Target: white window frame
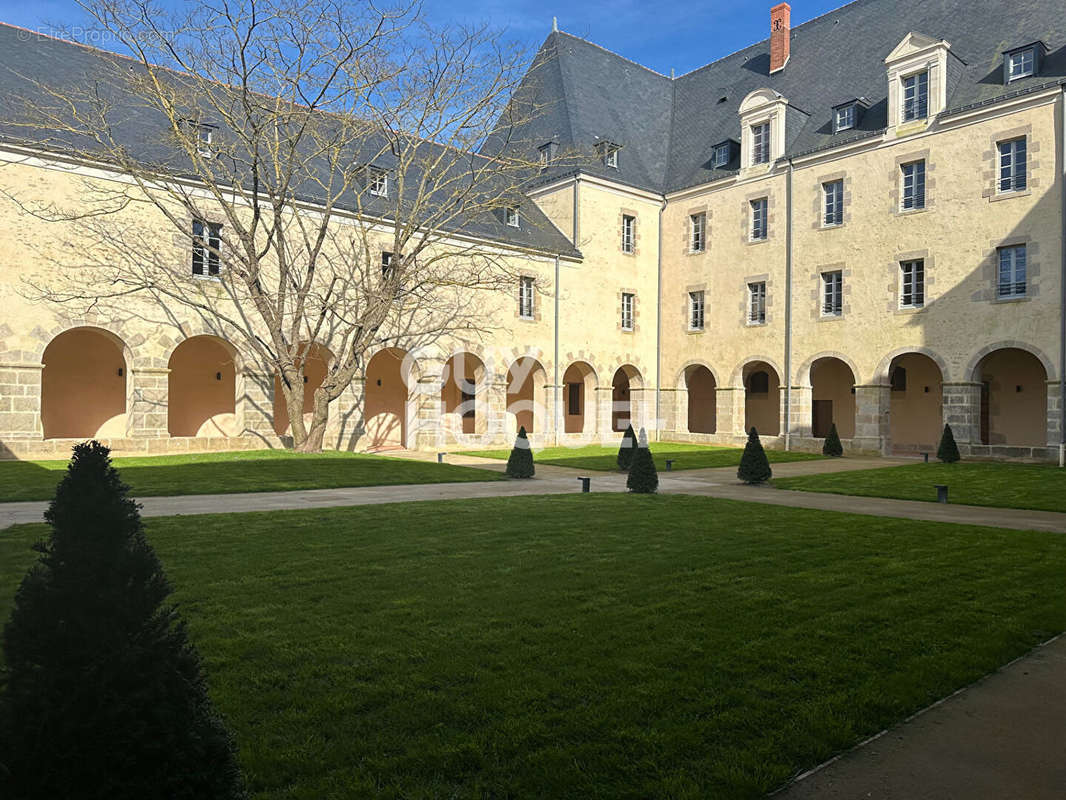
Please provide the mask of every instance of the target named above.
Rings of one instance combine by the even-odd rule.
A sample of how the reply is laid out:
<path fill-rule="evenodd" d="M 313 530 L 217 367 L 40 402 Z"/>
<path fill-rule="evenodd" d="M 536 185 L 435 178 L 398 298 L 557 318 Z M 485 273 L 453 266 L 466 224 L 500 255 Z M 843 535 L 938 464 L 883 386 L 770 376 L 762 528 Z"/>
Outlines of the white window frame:
<path fill-rule="evenodd" d="M 605 167 L 618 169 L 618 152 L 621 146 L 608 142 L 601 144 L 602 150 L 602 160 Z"/>
<path fill-rule="evenodd" d="M 902 211 L 917 211 L 925 208 L 927 199 L 926 190 L 926 177 L 927 167 L 924 159 L 920 159 L 905 163 L 900 165 L 900 207 Z"/>
<path fill-rule="evenodd" d="M 843 303 L 843 270 L 833 270 L 821 273 L 822 290 L 821 317 L 842 317 Z"/>
<path fill-rule="evenodd" d="M 748 282 L 748 325 L 762 325 L 766 323 L 766 302 L 767 294 L 765 281 Z"/>
<path fill-rule="evenodd" d="M 635 252 L 635 239 L 636 217 L 633 215 L 623 214 L 622 218 L 621 233 L 621 248 L 623 253 L 632 254 Z"/>
<path fill-rule="evenodd" d="M 704 252 L 706 245 L 705 231 L 706 229 L 706 214 L 702 212 L 690 215 L 690 252 L 695 253 Z"/>
<path fill-rule="evenodd" d="M 520 219 L 518 207 L 509 207 L 505 209 L 505 221 L 508 226 L 516 228 L 520 228 Z"/>
<path fill-rule="evenodd" d="M 997 253 L 997 298 L 1002 299 L 1010 299 L 1026 297 L 1028 288 L 1027 275 L 1028 269 L 1026 244 L 999 247 Z"/>
<path fill-rule="evenodd" d="M 218 279 L 221 272 L 220 254 L 221 250 L 221 233 L 222 225 L 197 218 L 192 221 L 192 255 L 191 268 L 193 277 L 212 279 Z"/>
<path fill-rule="evenodd" d="M 844 184 L 842 179 L 822 183 L 823 193 L 823 227 L 835 227 L 843 224 L 843 218 Z"/>
<path fill-rule="evenodd" d="M 929 115 L 929 70 L 921 70 L 902 77 L 900 82 L 901 98 L 900 108 L 901 120 L 904 123 L 926 119 Z"/>
<path fill-rule="evenodd" d="M 634 329 L 635 293 L 623 292 L 621 296 L 621 329 L 625 331 L 631 331 Z"/>
<path fill-rule="evenodd" d="M 911 259 L 900 262 L 900 309 L 911 309 L 924 307 L 925 293 L 925 270 L 924 259 Z"/>
<path fill-rule="evenodd" d="M 1035 75 L 1036 61 L 1035 47 L 1030 47 L 1010 54 L 1008 58 L 1008 83 L 1023 78 Z"/>
<path fill-rule="evenodd" d="M 547 169 L 556 155 L 557 146 L 555 142 L 548 142 L 538 148 L 539 162 L 542 169 Z"/>
<path fill-rule="evenodd" d="M 525 276 L 521 276 L 519 280 L 519 303 L 518 314 L 521 319 L 534 319 L 535 313 L 535 281 L 533 277 Z"/>
<path fill-rule="evenodd" d="M 705 292 L 702 290 L 688 292 L 689 300 L 689 330 L 694 331 L 700 331 L 704 330 L 705 320 Z"/>
<path fill-rule="evenodd" d="M 834 118 L 836 133 L 854 128 L 856 123 L 856 108 L 854 104 L 850 104 L 836 109 Z"/>
<path fill-rule="evenodd" d="M 713 167 L 718 168 L 726 167 L 731 159 L 731 147 L 729 143 L 725 143 L 715 146 L 713 154 Z"/>
<path fill-rule="evenodd" d="M 750 241 L 754 242 L 759 241 L 766 241 L 768 238 L 768 197 L 754 199 L 749 201 L 750 212 L 751 216 L 749 230 Z"/>
<path fill-rule="evenodd" d="M 771 147 L 771 122 L 768 120 L 750 125 L 750 129 L 752 150 L 751 161 L 753 165 L 766 164 L 770 162 Z"/>
<path fill-rule="evenodd" d="M 370 167 L 368 171 L 368 191 L 371 196 L 384 197 L 388 196 L 389 183 L 387 170 L 375 167 Z"/>
<path fill-rule="evenodd" d="M 1025 191 L 1027 187 L 1027 138 L 1023 137 L 997 142 L 998 169 L 997 188 L 997 193 L 1007 193 Z"/>

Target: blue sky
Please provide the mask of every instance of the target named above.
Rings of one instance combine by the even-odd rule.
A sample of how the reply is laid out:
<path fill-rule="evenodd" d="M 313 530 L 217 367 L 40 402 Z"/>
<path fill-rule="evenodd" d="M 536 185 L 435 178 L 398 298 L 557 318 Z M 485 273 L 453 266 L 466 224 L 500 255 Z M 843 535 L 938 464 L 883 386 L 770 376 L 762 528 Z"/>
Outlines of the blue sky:
<path fill-rule="evenodd" d="M 769 36 L 769 9 L 774 2 L 746 4 L 730 0 L 691 0 L 685 3 L 658 3 L 645 0 L 588 0 L 564 3 L 539 0 L 465 0 L 461 2 L 442 0 L 425 0 L 425 10 L 431 19 L 464 23 L 487 22 L 505 29 L 509 36 L 535 49 L 549 32 L 553 15 L 558 17 L 560 29 L 580 36 L 667 75 L 673 67 L 679 75 Z M 80 10 L 70 0 L 0 0 L 0 20 L 34 29 L 55 25 L 77 25 L 83 20 Z M 844 0 L 795 0 L 792 4 L 792 22 L 794 26 L 844 4 Z"/>

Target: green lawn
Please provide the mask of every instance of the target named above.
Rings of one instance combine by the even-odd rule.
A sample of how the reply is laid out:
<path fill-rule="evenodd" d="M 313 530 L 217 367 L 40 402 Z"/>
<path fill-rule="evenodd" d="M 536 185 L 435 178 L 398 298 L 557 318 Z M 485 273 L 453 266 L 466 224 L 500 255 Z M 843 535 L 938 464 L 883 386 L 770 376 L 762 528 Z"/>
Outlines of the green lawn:
<path fill-rule="evenodd" d="M 236 734 L 246 774 L 257 799 L 506 797 L 521 798 L 753 798 L 1012 659 L 1066 627 L 1066 536 L 818 512 L 697 497 L 581 494 L 148 520 L 148 532 L 177 588 L 176 597 L 208 667 L 212 694 Z M 34 557 L 28 546 L 45 528 L 26 526 L 0 533 L 0 618 L 6 618 L 18 579 Z"/>
<path fill-rule="evenodd" d="M 407 484 L 481 481 L 503 479 L 502 475 L 487 470 L 394 458 L 332 451 L 314 455 L 281 450 L 249 451 L 146 457 L 115 458 L 114 463 L 132 489 L 133 495 L 138 497 L 271 491 Z M 50 460 L 46 461 L 0 461 L 0 502 L 51 499 L 68 461 Z"/>
<path fill-rule="evenodd" d="M 650 446 L 657 467 L 660 471 L 665 470 L 665 459 L 675 459 L 674 470 L 738 466 L 744 448 L 665 442 L 653 442 Z M 535 462 L 595 471 L 617 471 L 618 446 L 585 445 L 580 447 L 553 447 L 534 450 Z M 823 456 L 815 454 L 767 449 L 766 453 L 772 463 L 817 459 Z M 510 449 L 492 450 L 470 451 L 462 454 L 487 458 L 507 460 Z"/>
<path fill-rule="evenodd" d="M 839 473 L 774 479 L 774 486 L 784 489 L 918 500 L 936 502 L 936 483 L 949 486 L 949 500 L 954 503 L 1066 512 L 1066 471 L 1052 465 L 1045 465 L 980 462 L 959 462 L 954 464 L 924 463 Z"/>

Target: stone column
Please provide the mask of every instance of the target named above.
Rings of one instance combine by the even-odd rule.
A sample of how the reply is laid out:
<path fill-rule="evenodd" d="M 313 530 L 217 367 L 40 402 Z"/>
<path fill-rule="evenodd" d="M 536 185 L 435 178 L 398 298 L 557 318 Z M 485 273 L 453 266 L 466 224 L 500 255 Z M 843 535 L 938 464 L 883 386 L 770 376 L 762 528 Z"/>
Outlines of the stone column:
<path fill-rule="evenodd" d="M 741 387 L 732 387 L 727 386 L 717 388 L 715 393 L 716 411 L 716 434 L 737 437 L 746 436 L 745 423 L 745 389 Z"/>
<path fill-rule="evenodd" d="M 660 434 L 676 433 L 681 434 L 688 433 L 688 394 L 687 390 L 661 388 L 659 391 L 660 395 L 660 418 L 657 422 Z M 652 397 L 652 409 L 654 414 L 654 388 L 648 392 Z"/>
<path fill-rule="evenodd" d="M 887 384 L 855 385 L 855 406 L 856 410 L 855 435 L 852 440 L 853 447 L 860 450 L 877 452 L 887 456 L 890 443 L 890 426 L 891 386 Z"/>
<path fill-rule="evenodd" d="M 130 369 L 128 377 L 130 384 L 128 391 L 127 434 L 130 438 L 141 439 L 160 439 L 169 437 L 168 422 L 168 385 L 170 370 L 166 368 L 150 367 Z"/>
<path fill-rule="evenodd" d="M 274 380 L 272 375 L 247 369 L 238 376 L 239 385 L 236 406 L 238 419 L 243 419 L 243 434 L 267 441 L 274 441 L 277 437 L 274 427 L 273 406 Z"/>
<path fill-rule="evenodd" d="M 565 424 L 563 414 L 564 389 L 562 385 L 549 384 L 544 385 L 545 406 L 544 411 L 544 426 L 543 430 L 546 440 L 557 444 L 564 431 Z"/>
<path fill-rule="evenodd" d="M 586 423 L 584 434 L 595 433 L 601 437 L 612 438 L 615 434 L 612 429 L 613 411 L 613 386 L 596 386 L 595 391 L 595 431 L 590 431 L 587 422 Z M 586 410 L 586 420 L 588 415 Z"/>
<path fill-rule="evenodd" d="M 407 431 L 408 447 L 420 450 L 434 451 L 445 446 L 442 423 L 442 406 L 441 395 L 442 385 L 441 364 L 426 365 L 414 388 L 408 405 Z"/>
<path fill-rule="evenodd" d="M 29 361 L 0 362 L 0 439 L 42 440 L 43 436 L 43 428 L 41 420 L 41 381 L 44 364 Z"/>
<path fill-rule="evenodd" d="M 516 425 L 514 432 L 508 435 L 507 395 L 508 384 L 505 376 L 496 376 L 477 393 L 477 423 L 476 430 L 486 448 L 495 444 L 504 445 L 518 433 Z"/>
<path fill-rule="evenodd" d="M 942 386 L 943 396 L 943 422 L 951 426 L 954 439 L 958 443 L 980 446 L 981 382 L 965 382 L 949 383 L 945 382 Z"/>
<path fill-rule="evenodd" d="M 1061 419 L 1062 399 L 1060 395 L 1060 385 L 1058 381 L 1049 381 L 1047 383 L 1047 404 L 1046 441 L 1048 446 L 1057 448 L 1061 441 Z"/>
<path fill-rule="evenodd" d="M 330 404 L 328 421 L 324 444 L 327 449 L 348 450 L 356 449 L 364 433 L 365 425 L 363 416 L 365 385 L 365 378 L 354 378 L 337 399 Z"/>
<path fill-rule="evenodd" d="M 790 390 L 789 395 L 788 417 L 790 438 L 809 439 L 813 437 L 812 424 L 812 399 L 813 391 L 811 386 L 794 386 L 786 388 L 782 391 Z M 782 418 L 786 412 L 782 407 Z M 781 430 L 783 435 L 785 429 L 783 424 Z M 782 406 L 784 406 L 784 397 L 782 397 Z"/>

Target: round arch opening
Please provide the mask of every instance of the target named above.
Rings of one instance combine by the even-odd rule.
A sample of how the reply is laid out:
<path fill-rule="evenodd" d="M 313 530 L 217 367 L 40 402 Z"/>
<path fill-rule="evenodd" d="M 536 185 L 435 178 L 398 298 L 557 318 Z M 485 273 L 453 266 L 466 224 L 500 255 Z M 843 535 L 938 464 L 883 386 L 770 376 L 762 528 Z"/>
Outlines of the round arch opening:
<path fill-rule="evenodd" d="M 703 433 L 712 434 L 716 432 L 716 383 L 713 373 L 706 366 L 697 364 L 687 367 L 684 374 L 687 397 L 687 430 L 691 433 Z"/>
<path fill-rule="evenodd" d="M 486 378 L 486 369 L 482 360 L 474 354 L 467 352 L 459 352 L 450 357 L 445 363 L 442 373 L 441 397 L 444 427 L 454 433 L 471 434 L 486 432 L 486 415 L 484 409 Z"/>
<path fill-rule="evenodd" d="M 365 434 L 367 438 L 367 450 L 401 449 L 408 446 L 408 406 L 410 395 L 410 370 L 407 360 L 408 352 L 397 348 L 390 348 L 377 352 L 368 362 L 365 375 L 364 406 Z"/>
<path fill-rule="evenodd" d="M 563 375 L 563 416 L 565 433 L 590 433 L 596 431 L 596 415 L 595 402 L 596 374 L 593 368 L 587 362 L 577 361 L 568 366 Z"/>
<path fill-rule="evenodd" d="M 832 425 L 836 425 L 838 436 L 842 439 L 852 439 L 855 435 L 855 417 L 856 413 L 855 390 L 855 376 L 850 366 L 841 359 L 833 357 L 824 357 L 813 361 L 810 370 L 810 381 L 812 390 L 811 433 L 814 438 L 826 438 Z"/>
<path fill-rule="evenodd" d="M 546 429 L 545 423 L 547 407 L 546 391 L 547 373 L 539 361 L 532 357 L 526 356 L 516 360 L 508 369 L 506 404 L 510 434 L 515 434 L 519 428 L 524 427 L 527 433 L 540 432 Z"/>
<path fill-rule="evenodd" d="M 753 426 L 761 436 L 777 436 L 780 432 L 780 378 L 774 367 L 763 361 L 754 361 L 745 365 L 742 374 L 745 391 L 745 430 L 749 431 Z"/>
<path fill-rule="evenodd" d="M 168 430 L 171 436 L 192 437 L 230 437 L 238 434 L 236 415 L 236 350 L 222 339 L 207 334 L 188 338 L 179 344 L 172 353 L 168 363 Z"/>
<path fill-rule="evenodd" d="M 631 423 L 639 431 L 640 423 L 640 406 L 643 384 L 643 379 L 639 371 L 633 365 L 623 365 L 616 370 L 612 378 L 612 430 L 616 432 L 624 432 Z"/>
<path fill-rule="evenodd" d="M 1016 348 L 1002 348 L 984 356 L 975 369 L 975 380 L 981 384 L 979 434 L 981 443 L 991 445 L 1044 446 L 1047 442 L 1047 373 L 1040 359 L 1029 351 Z"/>
<path fill-rule="evenodd" d="M 115 335 L 101 329 L 85 327 L 73 329 L 59 334 L 47 346 L 42 357 L 44 367 L 41 380 L 41 417 L 44 439 L 69 438 L 87 439 L 120 438 L 126 436 L 127 418 L 127 364 L 124 355 L 125 346 Z"/>
<path fill-rule="evenodd" d="M 306 356 L 294 360 L 297 365 L 304 364 L 303 418 L 305 425 L 310 425 L 313 414 L 312 410 L 315 391 L 320 387 L 328 372 L 329 365 L 334 355 L 325 347 L 316 343 L 309 345 L 302 343 L 301 348 Z M 275 374 L 273 412 L 274 430 L 280 437 L 291 433 L 291 427 L 286 400 L 282 388 L 281 374 Z"/>
<path fill-rule="evenodd" d="M 895 356 L 889 365 L 888 380 L 890 387 L 890 435 L 892 448 L 902 452 L 935 452 L 943 427 L 942 413 L 943 377 L 939 365 L 929 356 L 921 353 L 911 352 Z"/>

